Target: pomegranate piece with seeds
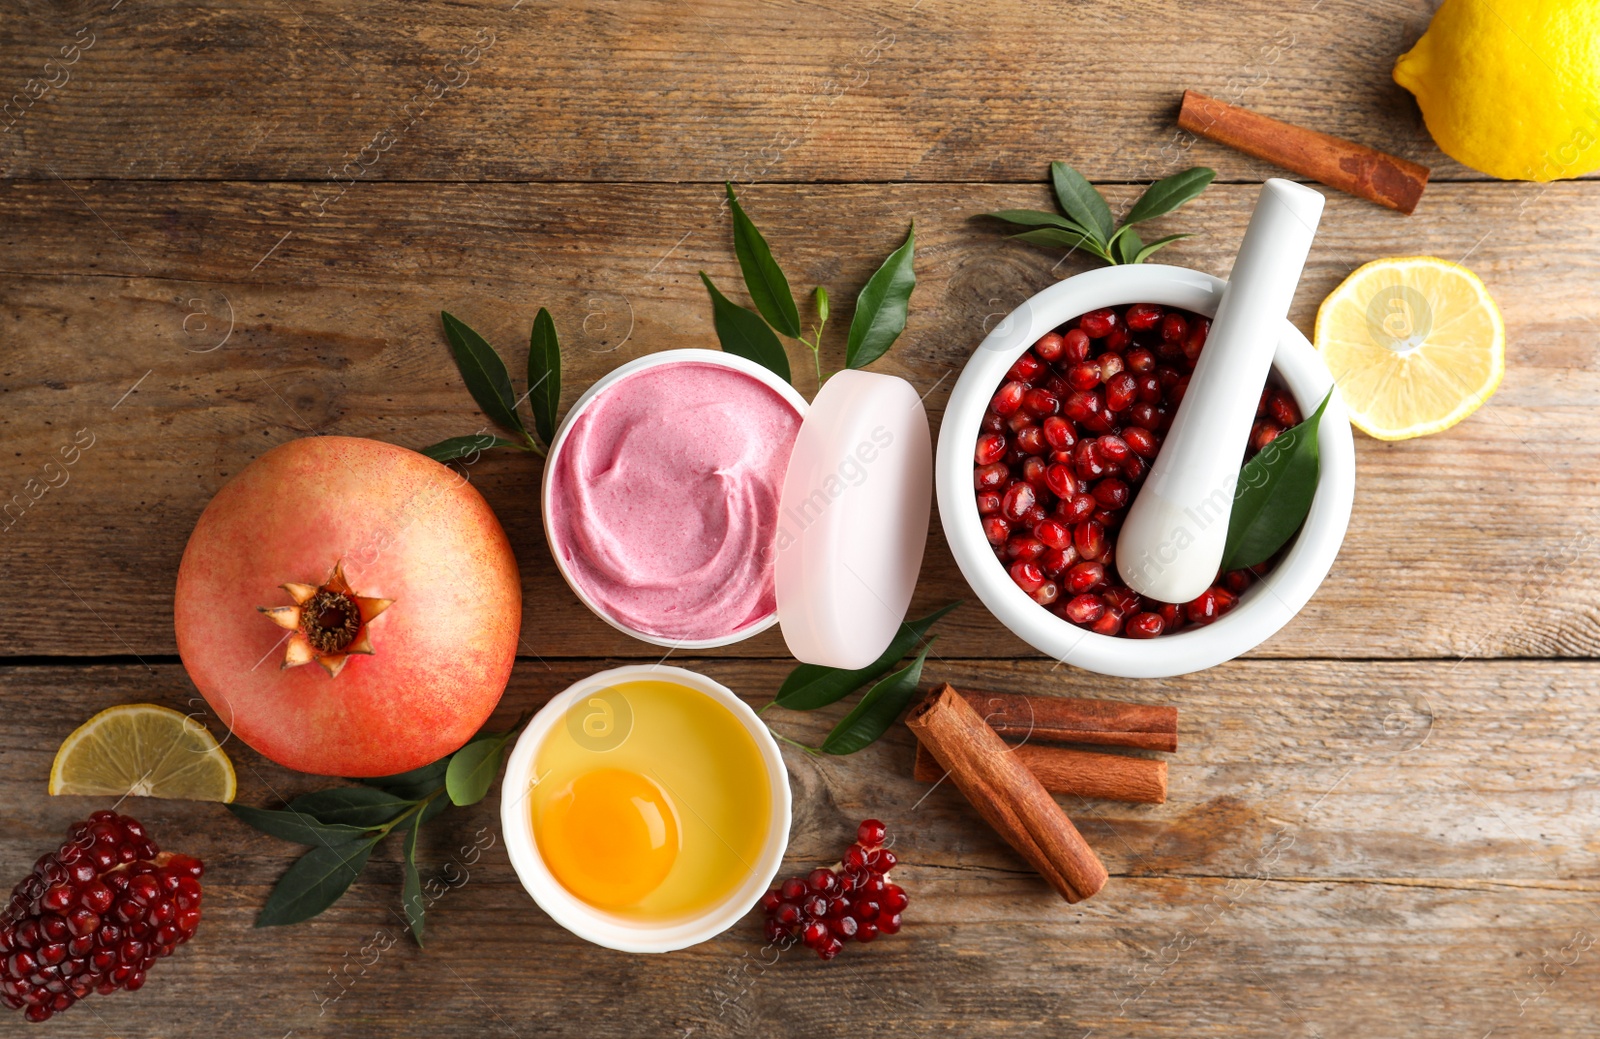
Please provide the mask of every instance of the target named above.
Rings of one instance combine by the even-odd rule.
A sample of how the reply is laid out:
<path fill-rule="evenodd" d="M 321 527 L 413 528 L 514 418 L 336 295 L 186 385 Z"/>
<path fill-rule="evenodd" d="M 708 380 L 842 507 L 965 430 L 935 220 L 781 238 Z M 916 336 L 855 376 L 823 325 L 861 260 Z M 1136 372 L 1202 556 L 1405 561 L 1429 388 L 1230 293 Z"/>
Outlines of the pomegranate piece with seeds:
<path fill-rule="evenodd" d="M 767 941 L 786 947 L 799 941 L 825 961 L 839 955 L 846 941 L 869 942 L 881 935 L 893 935 L 901 929 L 901 914 L 910 902 L 904 889 L 889 881 L 889 874 L 899 860 L 887 845 L 887 827 L 879 820 L 869 818 L 858 825 L 855 843 L 849 846 L 836 866 L 815 868 L 805 875 L 788 878 L 764 895 L 760 903 L 766 917 L 763 932 Z"/>
<path fill-rule="evenodd" d="M 1155 456 L 1206 342 L 1211 321 L 1203 316 L 1153 303 L 1095 310 L 1042 337 L 1012 365 L 984 417 L 974 454 L 974 487 L 986 537 L 1020 589 L 1060 617 L 1100 634 L 1149 639 L 1212 623 L 1225 614 L 1265 568 L 1219 574 L 1206 594 L 1187 605 L 1141 601 L 1105 584 L 1113 576 L 1116 534 Z M 1302 418 L 1291 395 L 1270 385 L 1261 395 L 1248 453 L 1258 452 Z"/>
<path fill-rule="evenodd" d="M 161 852 L 136 819 L 101 810 L 72 828 L 64 844 L 37 860 L 32 872 L 17 885 L 0 920 L 0 1000 L 35 1022 L 47 1020 L 90 994 L 140 989 L 152 964 L 194 936 L 200 920 L 202 862 L 187 855 Z"/>

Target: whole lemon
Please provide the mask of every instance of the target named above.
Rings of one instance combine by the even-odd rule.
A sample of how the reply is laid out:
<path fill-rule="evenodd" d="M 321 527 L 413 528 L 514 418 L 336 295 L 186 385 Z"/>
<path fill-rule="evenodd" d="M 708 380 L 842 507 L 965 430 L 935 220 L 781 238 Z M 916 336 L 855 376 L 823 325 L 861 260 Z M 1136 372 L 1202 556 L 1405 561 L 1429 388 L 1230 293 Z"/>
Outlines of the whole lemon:
<path fill-rule="evenodd" d="M 1396 61 L 1393 79 L 1416 96 L 1429 131 L 1442 150 L 1463 164 L 1502 179 L 1544 181 L 1576 177 L 1600 168 L 1600 2 L 1592 0 L 1444 0 L 1418 44 Z"/>

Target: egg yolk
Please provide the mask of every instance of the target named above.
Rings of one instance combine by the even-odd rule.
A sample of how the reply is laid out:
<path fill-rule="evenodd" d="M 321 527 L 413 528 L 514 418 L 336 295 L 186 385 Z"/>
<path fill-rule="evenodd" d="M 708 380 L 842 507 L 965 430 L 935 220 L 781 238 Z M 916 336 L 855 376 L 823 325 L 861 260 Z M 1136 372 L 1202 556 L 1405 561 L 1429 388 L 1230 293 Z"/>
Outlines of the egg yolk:
<path fill-rule="evenodd" d="M 535 820 L 536 839 L 543 857 L 558 881 L 576 897 L 598 908 L 619 909 L 633 906 L 657 888 L 670 872 L 680 850 L 680 830 L 673 800 L 652 780 L 636 772 L 608 767 L 583 773 L 554 795 Z"/>

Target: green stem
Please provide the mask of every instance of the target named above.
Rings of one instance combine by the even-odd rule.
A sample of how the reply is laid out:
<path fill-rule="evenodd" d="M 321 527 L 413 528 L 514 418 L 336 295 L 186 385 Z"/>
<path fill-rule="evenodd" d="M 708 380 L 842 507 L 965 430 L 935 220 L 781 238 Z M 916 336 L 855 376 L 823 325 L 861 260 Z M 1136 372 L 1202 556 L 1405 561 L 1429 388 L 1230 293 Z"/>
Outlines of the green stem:
<path fill-rule="evenodd" d="M 769 724 L 769 731 L 777 740 L 790 745 L 815 756 L 823 752 L 818 748 L 814 748 L 784 736 L 772 729 Z"/>
<path fill-rule="evenodd" d="M 379 833 L 377 840 L 385 839 L 392 830 L 409 817 L 422 811 L 434 800 L 440 795 L 445 793 L 445 787 L 441 786 L 417 802 L 403 813 L 387 823 L 375 828 Z"/>

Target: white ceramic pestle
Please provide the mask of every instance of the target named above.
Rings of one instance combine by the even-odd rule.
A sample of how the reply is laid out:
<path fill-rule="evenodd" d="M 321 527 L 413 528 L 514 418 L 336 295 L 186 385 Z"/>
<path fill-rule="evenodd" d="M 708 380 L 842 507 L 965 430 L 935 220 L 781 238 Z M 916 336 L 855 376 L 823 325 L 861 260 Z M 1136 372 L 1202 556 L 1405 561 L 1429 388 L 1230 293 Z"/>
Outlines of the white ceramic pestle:
<path fill-rule="evenodd" d="M 1319 191 L 1275 177 L 1263 185 L 1204 348 L 1163 445 L 1118 534 L 1116 565 L 1125 582 L 1137 592 L 1164 602 L 1187 603 L 1209 588 L 1222 559 L 1235 485 L 1261 391 L 1269 372 L 1280 334 L 1325 203 Z"/>

